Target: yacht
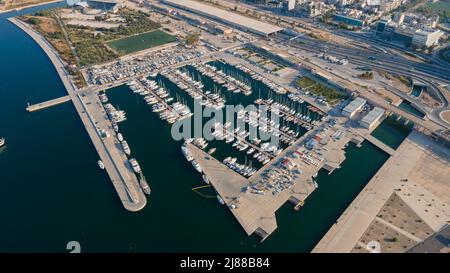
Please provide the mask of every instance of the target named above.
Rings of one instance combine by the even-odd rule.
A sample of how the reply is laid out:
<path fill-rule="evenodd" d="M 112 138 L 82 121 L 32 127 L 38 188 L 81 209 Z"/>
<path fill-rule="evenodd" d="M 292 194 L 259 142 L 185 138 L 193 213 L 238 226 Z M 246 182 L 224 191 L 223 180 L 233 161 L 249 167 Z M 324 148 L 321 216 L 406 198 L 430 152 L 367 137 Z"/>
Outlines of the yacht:
<path fill-rule="evenodd" d="M 146 180 L 145 176 L 141 174 L 139 181 L 140 185 L 142 189 L 145 194 L 150 195 L 151 191 L 151 190 Z"/>
<path fill-rule="evenodd" d="M 210 184 L 210 182 L 207 176 L 204 174 L 203 176 L 202 174 L 203 181 L 208 184 Z"/>
<path fill-rule="evenodd" d="M 102 161 L 101 160 L 97 160 L 99 161 L 97 162 L 100 169 L 104 170 L 105 168 L 105 167 Z"/>
<path fill-rule="evenodd" d="M 194 160 L 191 161 L 193 162 L 191 162 L 194 168 L 200 173 L 202 173 L 202 170 L 199 164 L 199 163 Z"/>
<path fill-rule="evenodd" d="M 121 133 L 118 133 L 117 136 L 119 141 L 123 141 L 123 137 Z"/>
<path fill-rule="evenodd" d="M 129 164 L 130 163 L 132 167 L 134 172 L 137 173 L 141 173 L 141 169 L 140 166 L 135 158 L 133 158 L 129 160 Z"/>
<path fill-rule="evenodd" d="M 182 145 L 181 148 L 182 152 L 185 157 L 187 161 L 192 161 L 193 159 L 193 158 L 190 154 L 188 150 L 185 145 Z"/>
<path fill-rule="evenodd" d="M 223 199 L 218 195 L 217 194 L 217 199 L 220 204 L 224 205 L 225 203 Z"/>
<path fill-rule="evenodd" d="M 6 142 L 5 138 L 0 138 L 0 147 L 3 147 L 6 143 Z"/>
<path fill-rule="evenodd" d="M 112 123 L 113 128 L 115 132 L 118 132 L 119 128 L 117 124 L 118 123 Z"/>
<path fill-rule="evenodd" d="M 130 155 L 131 152 L 127 142 L 125 140 L 121 142 L 124 152 L 128 155 Z"/>

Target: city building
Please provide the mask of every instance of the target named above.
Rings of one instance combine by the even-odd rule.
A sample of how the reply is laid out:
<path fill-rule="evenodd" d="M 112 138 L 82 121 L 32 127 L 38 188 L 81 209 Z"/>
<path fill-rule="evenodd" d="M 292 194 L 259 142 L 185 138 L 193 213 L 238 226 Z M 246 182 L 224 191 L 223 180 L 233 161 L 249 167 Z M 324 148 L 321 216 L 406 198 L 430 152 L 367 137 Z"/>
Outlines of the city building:
<path fill-rule="evenodd" d="M 354 18 L 347 16 L 338 14 L 334 14 L 332 19 L 338 23 L 343 23 L 350 26 L 357 27 L 361 27 L 366 23 L 361 19 Z"/>
<path fill-rule="evenodd" d="M 247 17 L 231 12 L 201 3 L 196 1 L 188 0 L 162 0 L 163 3 L 185 10 L 199 14 L 217 21 L 234 27 L 244 31 L 248 31 L 258 35 L 267 36 L 275 33 L 280 32 L 284 29 L 271 24 L 266 23 Z"/>
<path fill-rule="evenodd" d="M 77 7 L 83 9 L 93 9 L 100 10 L 105 12 L 116 13 L 123 5 L 122 1 L 114 0 L 88 0 L 84 1 L 80 0 L 66 0 L 67 5 L 71 7 Z"/>
<path fill-rule="evenodd" d="M 358 97 L 351 102 L 342 110 L 342 114 L 347 117 L 351 117 L 350 118 L 356 113 L 363 108 L 367 101 L 364 99 L 360 97 Z"/>
<path fill-rule="evenodd" d="M 368 114 L 361 119 L 359 123 L 360 123 L 361 126 L 370 130 L 371 129 L 379 123 L 385 112 L 385 110 L 379 107 L 374 107 Z"/>
<path fill-rule="evenodd" d="M 85 1 L 87 2 L 90 8 L 95 9 L 103 10 L 109 12 L 116 13 L 120 7 L 122 7 L 123 4 L 120 1 L 116 0 L 89 0 Z"/>
<path fill-rule="evenodd" d="M 425 47 L 429 47 L 433 46 L 438 45 L 439 41 L 439 40 L 443 34 L 443 32 L 439 30 L 417 30 L 414 34 L 412 40 L 412 45 L 419 48 Z"/>

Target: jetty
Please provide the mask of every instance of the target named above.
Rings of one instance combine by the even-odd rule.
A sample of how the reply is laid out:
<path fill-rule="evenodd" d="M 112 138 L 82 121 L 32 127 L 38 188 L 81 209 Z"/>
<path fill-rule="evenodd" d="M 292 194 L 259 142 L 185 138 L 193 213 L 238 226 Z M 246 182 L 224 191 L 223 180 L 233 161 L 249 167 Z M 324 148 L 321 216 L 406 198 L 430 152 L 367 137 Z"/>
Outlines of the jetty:
<path fill-rule="evenodd" d="M 30 105 L 27 106 L 26 109 L 28 112 L 32 112 L 36 111 L 50 107 L 61 104 L 66 102 L 71 101 L 71 99 L 69 95 L 68 95 L 61 97 L 43 102 L 41 103 Z"/>
<path fill-rule="evenodd" d="M 134 174 L 126 156 L 121 149 L 111 123 L 102 106 L 95 91 L 88 89 L 80 90 L 75 86 L 71 80 L 70 75 L 65 69 L 65 64 L 60 58 L 55 49 L 39 34 L 27 24 L 14 18 L 8 20 L 14 24 L 30 36 L 43 50 L 47 55 L 54 66 L 75 108 L 83 123 L 100 158 L 104 164 L 107 172 L 125 209 L 129 211 L 138 211 L 145 207 L 147 200 L 139 184 L 138 178 Z"/>

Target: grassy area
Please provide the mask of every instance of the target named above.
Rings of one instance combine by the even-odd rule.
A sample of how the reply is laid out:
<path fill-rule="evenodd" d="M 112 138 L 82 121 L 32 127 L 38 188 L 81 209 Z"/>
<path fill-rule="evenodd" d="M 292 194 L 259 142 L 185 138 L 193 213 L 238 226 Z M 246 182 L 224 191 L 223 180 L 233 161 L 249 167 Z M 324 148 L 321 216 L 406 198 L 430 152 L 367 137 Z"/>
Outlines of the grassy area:
<path fill-rule="evenodd" d="M 36 30 L 43 35 L 48 42 L 56 49 L 59 55 L 67 64 L 67 69 L 73 77 L 75 83 L 78 87 L 82 87 L 86 84 L 83 77 L 76 68 L 77 66 L 77 60 L 69 46 L 67 41 L 64 36 L 61 28 L 54 16 L 54 13 L 47 11 L 41 11 L 34 14 L 20 17 L 20 19 L 32 26 Z"/>
<path fill-rule="evenodd" d="M 323 97 L 331 104 L 337 103 L 340 99 L 345 99 L 347 96 L 339 92 L 334 89 L 322 84 L 317 82 L 313 80 L 308 77 L 305 76 L 297 80 L 297 85 L 302 88 L 306 89 L 312 93 L 318 96 L 322 96 Z"/>
<path fill-rule="evenodd" d="M 119 28 L 105 29 L 95 29 L 87 27 L 71 26 L 67 26 L 67 30 L 71 41 L 76 49 L 80 61 L 80 65 L 88 65 L 101 63 L 113 60 L 119 56 L 118 54 L 127 54 L 127 50 L 122 51 L 119 47 L 117 53 L 109 48 L 106 44 L 113 40 L 117 40 L 117 42 L 124 38 L 131 36 L 130 39 L 134 37 L 133 35 L 144 33 L 154 30 L 160 27 L 159 24 L 149 19 L 148 15 L 142 12 L 124 9 L 119 11 L 117 15 L 126 20 Z M 130 48 L 134 46 L 130 44 Z M 131 49 L 129 52 L 133 52 Z"/>
<path fill-rule="evenodd" d="M 447 20 L 450 16 L 450 0 L 442 0 L 444 1 L 440 1 L 433 3 L 429 3 L 425 5 L 421 6 L 416 9 L 416 12 L 420 13 L 425 16 L 430 17 L 430 16 L 439 15 L 440 19 L 440 22 L 447 22 Z"/>
<path fill-rule="evenodd" d="M 159 30 L 149 32 L 140 34 L 120 39 L 107 42 L 108 47 L 109 46 L 121 55 L 123 55 L 142 50 L 158 46 L 172 42 L 176 41 L 175 37 L 166 33 L 166 32 Z"/>

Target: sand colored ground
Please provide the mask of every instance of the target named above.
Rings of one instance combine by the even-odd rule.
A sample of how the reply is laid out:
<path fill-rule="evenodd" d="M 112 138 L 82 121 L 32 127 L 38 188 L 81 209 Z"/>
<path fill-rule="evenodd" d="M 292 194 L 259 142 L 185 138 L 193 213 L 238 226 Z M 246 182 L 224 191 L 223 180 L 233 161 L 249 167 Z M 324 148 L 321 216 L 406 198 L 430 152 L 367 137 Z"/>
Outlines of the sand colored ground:
<path fill-rule="evenodd" d="M 446 111 L 441 114 L 441 116 L 446 122 L 450 124 L 450 110 Z"/>
<path fill-rule="evenodd" d="M 381 252 L 404 252 L 437 231 L 450 222 L 450 154 L 450 150 L 432 139 L 415 131 L 414 130 L 400 146 L 395 153 L 383 166 L 324 237 L 315 248 L 313 252 L 367 252 L 372 249 L 366 247 L 376 241 L 381 247 Z"/>

